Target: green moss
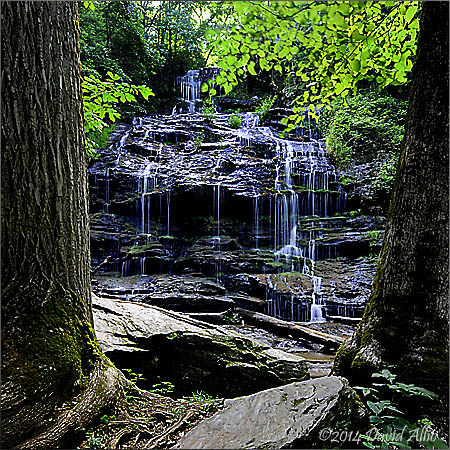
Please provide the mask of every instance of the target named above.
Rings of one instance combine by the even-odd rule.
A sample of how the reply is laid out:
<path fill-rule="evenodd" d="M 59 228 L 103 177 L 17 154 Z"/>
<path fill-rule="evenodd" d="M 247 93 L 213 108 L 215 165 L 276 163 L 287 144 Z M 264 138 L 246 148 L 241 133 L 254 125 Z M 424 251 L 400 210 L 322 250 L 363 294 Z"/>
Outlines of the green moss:
<path fill-rule="evenodd" d="M 47 294 L 33 292 L 32 289 L 25 289 L 13 302 L 28 305 L 28 311 L 17 319 L 2 341 L 4 380 L 10 380 L 16 385 L 21 386 L 28 401 L 41 400 L 43 396 L 52 395 L 63 398 L 73 393 L 74 387 L 81 388 L 86 375 L 90 372 L 94 359 L 100 352 L 93 329 L 86 316 L 87 312 L 83 310 L 81 300 L 74 294 L 55 289 Z M 46 298 L 42 304 L 36 304 L 36 298 Z"/>
<path fill-rule="evenodd" d="M 153 242 L 145 245 L 137 246 L 137 245 L 130 248 L 128 252 L 128 255 L 133 256 L 138 256 L 138 255 L 146 253 L 147 251 L 151 251 L 157 249 L 163 249 L 162 245 L 157 242 Z"/>
<path fill-rule="evenodd" d="M 308 399 L 306 398 L 301 398 L 299 399 L 295 399 L 291 401 L 292 405 L 292 408 L 295 408 L 302 403 Z"/>

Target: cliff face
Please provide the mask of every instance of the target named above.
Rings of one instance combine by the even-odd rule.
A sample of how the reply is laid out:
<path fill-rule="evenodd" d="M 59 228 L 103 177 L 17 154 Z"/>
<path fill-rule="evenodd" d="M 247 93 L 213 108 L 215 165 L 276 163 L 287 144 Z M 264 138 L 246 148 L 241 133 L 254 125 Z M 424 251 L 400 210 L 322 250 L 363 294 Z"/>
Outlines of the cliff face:
<path fill-rule="evenodd" d="M 217 113 L 210 116 L 193 113 L 170 116 L 154 116 L 134 119 L 132 126 L 119 126 L 107 150 L 102 151 L 100 159 L 90 169 L 91 248 L 94 268 L 110 255 L 110 261 L 102 267 L 102 272 L 114 272 L 123 277 L 140 275 L 139 290 L 123 293 L 123 297 L 155 302 L 156 274 L 158 294 L 167 295 L 174 291 L 174 280 L 188 275 L 213 279 L 225 292 L 227 299 L 242 306 L 294 321 L 321 320 L 327 315 L 361 316 L 368 295 L 383 234 L 384 218 L 377 216 L 358 216 L 353 209 L 358 209 L 356 190 L 339 182 L 339 175 L 330 161 L 321 141 L 310 137 L 314 130 L 304 129 L 288 139 L 278 138 L 280 111 L 273 113 L 268 126 L 259 126 L 259 116 L 251 113 L 241 113 L 233 116 Z M 168 295 L 173 299 L 165 304 L 174 309 L 200 311 L 199 303 L 187 301 L 180 295 Z M 205 311 L 228 309 L 231 303 L 218 301 L 216 294 L 206 293 L 205 297 L 215 297 L 202 303 Z M 100 271 L 95 291 L 101 294 L 105 279 Z M 185 287 L 185 294 L 191 299 L 198 294 Z M 348 207 L 348 198 L 352 198 L 351 213 Z"/>

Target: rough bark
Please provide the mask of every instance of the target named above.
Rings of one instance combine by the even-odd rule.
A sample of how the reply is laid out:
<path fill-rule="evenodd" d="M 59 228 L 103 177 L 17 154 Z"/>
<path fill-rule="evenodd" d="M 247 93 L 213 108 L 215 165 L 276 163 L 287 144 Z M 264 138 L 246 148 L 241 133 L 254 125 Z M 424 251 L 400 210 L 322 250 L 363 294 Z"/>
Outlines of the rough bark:
<path fill-rule="evenodd" d="M 448 127 L 449 121 L 448 98 L 448 24 L 449 4 L 445 2 L 424 2 L 421 16 L 417 55 L 413 73 L 413 81 L 404 140 L 397 175 L 396 185 L 391 203 L 385 237 L 378 267 L 370 298 L 362 320 L 354 335 L 338 351 L 335 362 L 334 371 L 358 383 L 370 383 L 370 374 L 374 369 L 394 365 L 400 379 L 429 389 L 437 393 L 444 403 L 441 414 L 448 415 L 448 235 L 449 205 L 448 184 L 449 168 Z M 437 408 L 430 412 L 439 414 Z"/>
<path fill-rule="evenodd" d="M 92 325 L 90 298 L 90 264 L 87 216 L 87 185 L 78 37 L 79 32 L 76 2 L 23 2 L 2 2 L 2 230 L 2 444 L 6 447 L 17 445 L 46 427 L 64 401 L 92 386 L 96 379 L 91 377 L 98 352 Z"/>

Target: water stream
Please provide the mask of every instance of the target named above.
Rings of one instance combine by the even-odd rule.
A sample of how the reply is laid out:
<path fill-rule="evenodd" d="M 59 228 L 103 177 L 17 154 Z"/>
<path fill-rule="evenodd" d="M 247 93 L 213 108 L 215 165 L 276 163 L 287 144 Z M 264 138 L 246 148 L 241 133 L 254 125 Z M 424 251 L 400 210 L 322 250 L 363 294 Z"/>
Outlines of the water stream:
<path fill-rule="evenodd" d="M 273 270 L 265 275 L 266 304 L 265 313 L 296 322 L 320 322 L 326 320 L 327 296 L 324 292 L 323 281 L 317 269 L 318 261 L 339 256 L 337 246 L 322 244 L 323 230 L 335 224 L 346 206 L 346 194 L 338 186 L 335 167 L 330 164 L 323 144 L 317 137 L 310 124 L 303 131 L 303 140 L 283 139 L 270 126 L 261 126 L 259 116 L 254 113 L 240 113 L 242 126 L 232 130 L 227 124 L 229 115 L 217 114 L 215 121 L 216 142 L 204 142 L 203 119 L 197 112 L 201 99 L 201 87 L 206 75 L 214 78 L 218 71 L 204 72 L 192 70 L 179 79 L 181 105 L 187 106 L 187 112 L 183 114 L 183 107 L 175 106 L 172 116 L 160 116 L 135 118 L 131 127 L 118 140 L 114 147 L 116 168 L 126 166 L 127 144 L 131 135 L 141 154 L 136 188 L 137 210 L 125 213 L 136 216 L 139 230 L 135 246 L 153 244 L 156 236 L 164 238 L 163 246 L 157 248 L 157 258 L 167 271 L 177 270 L 176 262 L 187 258 L 200 272 L 206 272 L 220 282 L 224 281 L 228 262 L 240 251 L 265 264 Z M 176 242 L 186 230 L 186 221 L 210 215 L 212 223 L 209 241 L 214 257 L 213 266 L 202 256 L 191 262 L 189 250 L 176 249 Z M 144 251 L 132 257 L 123 257 L 121 264 L 121 276 L 150 274 L 154 258 Z M 246 178 L 253 165 L 270 166 L 269 176 L 257 175 L 252 178 L 253 185 L 249 186 Z M 104 212 L 110 211 L 110 172 L 116 169 L 107 167 L 105 171 L 106 193 Z M 231 274 L 247 271 L 248 263 L 239 256 L 238 261 L 232 268 Z M 236 227 L 241 227 L 237 237 L 230 237 Z M 296 276 L 310 285 L 306 287 L 296 281 Z M 228 181 L 227 173 L 235 175 L 234 181 Z M 261 188 L 270 178 L 273 185 Z M 172 263 L 165 265 L 164 261 L 171 258 Z"/>

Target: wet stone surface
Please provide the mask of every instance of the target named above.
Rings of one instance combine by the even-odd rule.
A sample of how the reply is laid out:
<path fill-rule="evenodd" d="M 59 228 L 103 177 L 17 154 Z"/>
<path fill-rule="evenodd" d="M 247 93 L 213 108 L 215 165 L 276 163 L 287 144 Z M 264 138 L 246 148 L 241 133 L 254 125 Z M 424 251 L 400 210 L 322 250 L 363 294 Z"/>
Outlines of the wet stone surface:
<path fill-rule="evenodd" d="M 178 311 L 207 312 L 225 311 L 234 305 L 263 312 L 289 320 L 306 322 L 313 318 L 326 319 L 327 315 L 360 317 L 369 294 L 383 235 L 384 218 L 380 216 L 350 217 L 348 198 L 357 198 L 349 187 L 339 184 L 339 174 L 328 160 L 323 144 L 302 134 L 287 142 L 279 138 L 277 122 L 286 112 L 280 109 L 273 112 L 268 126 L 260 126 L 257 115 L 240 112 L 241 128 L 230 128 L 228 114 L 217 114 L 209 121 L 199 112 L 169 116 L 156 115 L 134 119 L 132 124 L 119 126 L 107 149 L 101 150 L 101 157 L 89 169 L 92 264 L 94 268 L 110 257 L 94 277 L 94 291 L 100 295 L 136 300 Z"/>

